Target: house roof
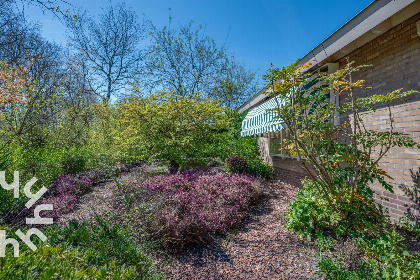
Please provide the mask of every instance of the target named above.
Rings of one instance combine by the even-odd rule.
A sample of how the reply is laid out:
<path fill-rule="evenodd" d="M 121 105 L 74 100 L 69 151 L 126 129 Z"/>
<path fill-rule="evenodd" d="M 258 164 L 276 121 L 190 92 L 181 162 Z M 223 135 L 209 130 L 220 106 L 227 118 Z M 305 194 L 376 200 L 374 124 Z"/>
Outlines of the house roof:
<path fill-rule="evenodd" d="M 369 5 L 308 53 L 298 61 L 301 65 L 313 60 L 311 71 L 316 69 L 326 63 L 333 62 L 341 58 L 372 40 L 384 32 L 397 25 L 420 11 L 420 0 L 376 0 Z M 267 97 L 265 93 L 266 88 L 263 88 L 237 109 L 241 113 L 255 106 Z"/>

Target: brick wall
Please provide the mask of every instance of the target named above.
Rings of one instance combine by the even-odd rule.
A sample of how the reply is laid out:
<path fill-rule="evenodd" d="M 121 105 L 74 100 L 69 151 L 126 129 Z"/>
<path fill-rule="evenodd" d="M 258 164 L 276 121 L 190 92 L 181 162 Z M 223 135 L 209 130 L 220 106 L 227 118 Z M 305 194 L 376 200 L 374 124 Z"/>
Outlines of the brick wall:
<path fill-rule="evenodd" d="M 273 166 L 274 175 L 275 179 L 277 179 L 288 184 L 301 188 L 301 180 L 305 178 L 305 174 L 300 165 L 298 161 L 294 159 L 275 156 L 271 157 L 269 150 L 269 140 L 268 135 L 264 135 L 266 136 L 258 137 L 258 145 L 261 159 L 266 162 Z"/>
<path fill-rule="evenodd" d="M 288 184 L 301 188 L 302 187 L 301 180 L 305 178 L 306 176 L 299 163 L 297 160 L 289 158 L 273 157 L 273 166 L 275 178 L 280 180 Z"/>
<path fill-rule="evenodd" d="M 409 19 L 391 29 L 339 60 L 340 69 L 345 67 L 347 57 L 357 65 L 371 64 L 374 66 L 365 68 L 353 75 L 353 80 L 363 79 L 372 89 L 368 91 L 358 91 L 354 93 L 358 97 L 365 97 L 369 95 L 385 93 L 401 88 L 405 90 L 420 90 L 420 38 L 417 33 L 416 22 L 420 20 L 420 12 Z M 393 183 L 396 187 L 399 184 L 412 185 L 410 174 L 410 169 L 416 170 L 420 164 L 420 149 L 395 148 L 390 151 L 387 157 L 382 160 L 381 167 L 394 179 Z M 395 103 L 392 109 L 395 122 L 395 131 L 408 134 L 420 144 L 420 94 L 418 93 L 407 98 L 407 103 Z M 268 138 L 260 137 L 259 144 L 264 160 L 273 164 L 276 178 L 290 184 L 301 187 L 300 180 L 306 176 L 296 160 L 277 157 L 271 158 L 268 154 Z M 388 193 L 378 185 L 371 186 L 376 191 L 375 198 L 389 210 L 391 218 L 396 221 L 406 213 L 408 208 L 413 205 L 401 190 L 395 187 L 395 194 Z M 388 129 L 387 119 L 385 108 L 379 108 L 376 112 L 365 117 L 366 124 L 369 129 L 381 130 Z M 340 121 L 345 121 L 349 116 L 342 116 Z M 340 102 L 342 103 L 346 96 L 342 94 Z"/>
<path fill-rule="evenodd" d="M 409 185 L 413 185 L 410 169 L 418 170 L 417 169 L 420 164 L 420 150 L 417 148 L 392 148 L 386 156 L 380 161 L 380 167 L 390 175 L 395 180 L 389 180 L 389 182 L 398 185 L 402 184 Z M 392 111 L 392 116 L 394 119 L 394 132 L 401 132 L 413 138 L 418 143 L 420 143 L 420 101 L 415 101 L 393 106 Z M 382 131 L 390 129 L 390 124 L 388 111 L 385 107 L 364 117 L 366 129 Z M 404 195 L 402 191 L 396 188 L 395 192 L 400 195 Z"/>
<path fill-rule="evenodd" d="M 420 38 L 417 33 L 416 22 L 420 20 L 420 12 L 414 16 L 389 30 L 360 48 L 348 55 L 350 61 L 355 61 L 355 65 L 372 64 L 372 67 L 365 68 L 353 75 L 354 80 L 362 79 L 366 81 L 365 84 L 373 88 L 368 91 L 358 91 L 354 93 L 358 97 L 364 97 L 375 94 L 383 94 L 397 89 L 410 90 L 420 90 Z M 380 167 L 395 179 L 388 181 L 395 186 L 395 195 L 387 192 L 377 184 L 371 185 L 376 193 L 376 199 L 389 209 L 391 218 L 396 221 L 405 214 L 410 206 L 410 201 L 397 186 L 400 184 L 413 185 L 410 169 L 417 170 L 420 165 L 420 149 L 394 148 L 389 151 L 387 156 L 381 160 Z M 395 131 L 407 134 L 413 138 L 416 142 L 420 143 L 420 94 L 417 93 L 407 98 L 407 102 L 401 102 L 393 104 L 392 109 Z M 364 117 L 367 129 L 380 130 L 389 130 L 389 117 L 386 108 L 378 107 L 377 111 Z M 338 61 L 341 69 L 346 66 L 346 56 Z M 346 95 L 340 96 L 340 103 L 342 103 Z M 343 116 L 340 121 L 345 121 L 348 116 Z"/>
<path fill-rule="evenodd" d="M 348 56 L 350 61 L 355 61 L 355 65 L 364 65 L 371 64 L 374 66 L 365 68 L 354 74 L 352 79 L 364 79 L 367 85 L 372 86 L 372 90 L 356 92 L 359 96 L 363 97 L 369 95 L 387 92 L 401 88 L 405 90 L 419 89 L 420 75 L 420 38 L 417 33 L 416 22 L 420 20 L 420 12 L 414 16 L 377 37 L 368 43 L 349 54 L 338 61 L 341 69 L 346 65 L 346 59 Z M 411 100 L 420 100 L 420 94 L 416 94 L 409 98 Z M 343 93 L 342 99 L 346 97 Z"/>
<path fill-rule="evenodd" d="M 381 203 L 384 207 L 388 209 L 390 218 L 395 222 L 398 222 L 400 218 L 409 213 L 418 220 L 420 216 L 420 209 L 418 205 L 417 205 L 410 199 L 404 195 L 400 195 L 396 193 L 391 193 L 387 191 L 379 190 L 375 190 L 374 196 L 377 201 Z"/>

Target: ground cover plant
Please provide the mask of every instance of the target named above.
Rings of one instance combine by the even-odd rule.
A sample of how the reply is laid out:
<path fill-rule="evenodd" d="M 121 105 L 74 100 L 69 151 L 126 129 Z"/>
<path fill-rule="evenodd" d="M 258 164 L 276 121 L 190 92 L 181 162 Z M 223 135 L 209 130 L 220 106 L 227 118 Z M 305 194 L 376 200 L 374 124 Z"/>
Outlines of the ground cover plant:
<path fill-rule="evenodd" d="M 24 205 L 26 201 L 23 194 L 21 195 L 22 199 L 13 202 L 11 194 L 3 189 L 3 193 L 11 198 L 12 202 L 4 207 L 5 211 L 2 214 L 2 221 L 15 227 L 24 225 L 25 218 L 33 215 L 34 210 L 38 205 L 45 204 L 53 204 L 53 210 L 46 212 L 43 216 L 54 218 L 54 222 L 58 222 L 61 216 L 75 210 L 76 204 L 79 198 L 94 187 L 99 184 L 107 182 L 124 173 L 140 168 L 141 162 L 135 162 L 130 164 L 120 163 L 114 166 L 103 166 L 103 169 L 95 169 L 74 175 L 70 174 L 61 176 L 54 180 L 43 195 L 41 199 L 30 208 L 28 210 Z M 143 170 L 146 171 L 148 167 L 144 167 Z"/>
<path fill-rule="evenodd" d="M 398 234 L 394 229 L 392 232 L 386 231 L 377 238 L 360 237 L 337 242 L 334 247 L 337 251 L 337 256 L 332 258 L 330 257 L 321 257 L 319 264 L 320 270 L 330 279 L 417 279 L 420 275 L 420 253 L 410 253 L 406 250 L 406 246 L 403 242 L 404 238 Z"/>
<path fill-rule="evenodd" d="M 151 177 L 143 181 L 138 180 L 124 181 L 119 182 L 113 186 L 116 197 L 115 206 L 117 213 L 114 218 L 120 223 L 130 225 L 135 236 L 140 240 L 145 239 L 169 251 L 180 251 L 186 245 L 190 243 L 204 243 L 213 242 L 216 235 L 225 232 L 230 228 L 238 224 L 246 211 L 261 195 L 261 188 L 259 180 L 251 176 L 240 174 L 228 174 L 223 172 L 207 171 L 195 169 L 183 171 L 173 174 L 168 174 Z"/>
<path fill-rule="evenodd" d="M 25 244 L 20 244 L 20 254 L 18 258 L 14 258 L 11 250 L 7 250 L 5 258 L 0 258 L 0 278 L 5 279 L 162 279 L 162 275 L 154 269 L 152 260 L 140 250 L 136 242 L 128 235 L 127 231 L 115 225 L 111 227 L 98 217 L 97 224 L 90 225 L 83 223 L 71 222 L 63 228 L 55 226 L 43 231 L 49 237 L 45 244 L 34 240 L 38 248 L 36 251 L 32 251 Z"/>
<path fill-rule="evenodd" d="M 103 169 L 96 169 L 83 172 L 76 175 L 67 175 L 61 176 L 54 180 L 48 190 L 43 196 L 42 200 L 39 204 L 54 204 L 54 210 L 49 212 L 46 216 L 54 217 L 57 221 L 61 215 L 68 213 L 74 210 L 77 199 L 88 191 L 92 189 L 93 186 L 102 183 L 107 182 L 124 173 L 126 173 L 138 165 L 138 163 L 130 164 L 119 163 L 118 165 L 103 167 Z M 31 213 L 33 207 L 26 212 Z"/>

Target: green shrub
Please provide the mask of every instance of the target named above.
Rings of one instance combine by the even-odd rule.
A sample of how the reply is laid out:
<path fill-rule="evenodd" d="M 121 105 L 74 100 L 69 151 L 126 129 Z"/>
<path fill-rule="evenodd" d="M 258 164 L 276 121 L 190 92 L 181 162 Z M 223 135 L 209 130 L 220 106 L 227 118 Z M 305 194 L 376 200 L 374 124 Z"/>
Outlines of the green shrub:
<path fill-rule="evenodd" d="M 315 237 L 315 240 L 317 244 L 319 249 L 323 251 L 329 251 L 333 249 L 334 247 L 334 241 L 331 237 L 327 237 L 325 236 L 320 232 L 318 232 Z"/>
<path fill-rule="evenodd" d="M 22 183 L 28 180 L 34 176 L 38 179 L 37 185 L 42 185 L 47 186 L 55 179 L 62 175 L 72 174 L 76 174 L 84 171 L 98 168 L 103 169 L 111 168 L 118 160 L 110 153 L 92 149 L 90 146 L 72 147 L 66 147 L 55 145 L 48 145 L 41 147 L 27 147 L 14 143 L 9 146 L 10 153 L 7 162 L 9 171 L 19 170 Z"/>
<path fill-rule="evenodd" d="M 231 156 L 227 158 L 226 163 L 226 167 L 229 172 L 234 173 L 238 173 L 243 174 L 241 173 L 246 173 L 248 165 L 247 160 L 244 158 L 237 156 Z"/>
<path fill-rule="evenodd" d="M 37 237 L 34 242 L 38 247 L 37 251 L 32 251 L 25 245 L 21 244 L 19 257 L 14 259 L 12 250 L 6 250 L 6 258 L 0 258 L 0 279 L 7 279 L 161 279 L 162 275 L 156 273 L 153 268 L 152 260 L 144 254 L 126 232 L 116 226 L 110 228 L 103 220 L 97 219 L 98 224 L 89 226 L 85 223 L 80 225 L 74 221 L 62 229 L 54 226 L 43 231 L 48 238 L 47 243 L 39 243 Z"/>
<path fill-rule="evenodd" d="M 314 194 L 312 188 L 308 187 L 305 187 L 297 193 L 295 200 L 290 203 L 290 209 L 287 210 L 285 216 L 287 220 L 285 227 L 289 230 L 296 232 L 300 235 L 312 238 L 317 231 L 321 231 L 331 225 L 335 225 L 339 217 L 331 211 L 328 211 L 328 206 Z"/>
<path fill-rule="evenodd" d="M 341 280 L 349 280 L 372 279 L 382 279 L 380 278 L 372 278 L 372 276 L 369 272 L 369 267 L 367 263 L 363 262 L 357 270 L 347 271 L 338 263 L 333 261 L 331 258 L 322 258 L 318 264 L 321 271 L 328 279 Z"/>
<path fill-rule="evenodd" d="M 61 163 L 63 156 L 63 148 L 59 149 L 56 149 L 52 147 L 26 147 L 15 143 L 11 145 L 10 149 L 11 153 L 8 162 L 10 171 L 20 171 L 20 178 L 21 182 L 25 182 L 34 176 L 38 179 L 37 185 L 42 185 L 47 186 L 56 178 L 63 174 Z"/>
<path fill-rule="evenodd" d="M 273 177 L 273 168 L 269 164 L 265 163 L 260 160 L 251 160 L 247 161 L 247 159 L 239 156 L 231 156 L 226 159 L 226 168 L 227 172 L 233 173 L 237 173 L 241 174 L 245 173 L 258 178 L 263 178 L 267 179 Z"/>
<path fill-rule="evenodd" d="M 358 238 L 355 240 L 359 251 L 361 254 L 356 261 L 353 255 L 350 259 L 348 255 L 350 251 L 348 247 L 339 249 L 339 254 L 337 259 L 326 258 L 322 258 L 318 264 L 321 271 L 329 279 L 418 279 L 420 276 L 420 253 L 411 254 L 407 252 L 403 240 L 405 239 L 394 231 L 381 234 L 380 238 L 368 239 Z M 352 266 L 347 262 L 353 262 Z"/>
<path fill-rule="evenodd" d="M 389 226 L 389 220 L 384 214 L 382 206 L 377 204 L 373 199 L 361 198 L 357 203 L 349 204 L 350 197 L 342 197 L 337 204 L 335 209 L 331 209 L 323 194 L 316 187 L 311 180 L 302 180 L 304 188 L 298 192 L 295 200 L 290 203 L 290 209 L 287 210 L 285 216 L 287 220 L 286 228 L 310 239 L 314 237 L 317 232 L 329 229 L 334 231 L 336 236 L 349 235 L 356 235 L 367 234 L 372 237 L 376 236 Z"/>
<path fill-rule="evenodd" d="M 8 165 L 7 164 L 7 160 L 9 155 L 5 149 L 4 148 L 0 148 L 0 171 L 4 171 L 6 170 Z"/>
<path fill-rule="evenodd" d="M 220 162 L 221 164 L 225 164 L 228 157 L 232 155 L 240 156 L 249 160 L 258 160 L 260 154 L 257 142 L 257 138 L 251 137 L 241 137 L 240 133 L 241 131 L 242 122 L 246 115 L 246 113 L 239 114 L 236 110 L 231 110 L 226 112 L 230 117 L 229 129 L 217 131 L 213 131 L 214 140 L 208 143 L 200 143 L 199 147 L 196 151 L 195 157 L 205 163 L 208 163 L 212 161 Z"/>
<path fill-rule="evenodd" d="M 410 235 L 414 235 L 417 239 L 420 239 L 420 223 L 413 223 L 413 215 L 411 215 L 407 213 L 406 212 L 404 216 L 400 218 L 398 225 L 399 228 L 405 232 Z"/>
<path fill-rule="evenodd" d="M 249 160 L 247 164 L 247 166 L 246 173 L 255 177 L 268 179 L 273 177 L 273 170 L 272 166 L 266 163 L 259 160 Z"/>
<path fill-rule="evenodd" d="M 188 158 L 203 162 L 202 150 L 204 146 L 218 141 L 216 132 L 229 130 L 229 119 L 225 111 L 225 107 L 219 105 L 219 101 L 209 99 L 197 94 L 186 96 L 178 96 L 172 92 L 159 92 L 143 98 L 132 96 L 126 98 L 116 106 L 118 129 L 115 133 L 115 137 L 119 142 L 117 146 L 124 151 L 139 150 L 143 152 L 143 158 L 158 161 L 162 161 L 170 164 L 170 171 L 175 173 Z"/>
<path fill-rule="evenodd" d="M 13 196 L 13 191 L 4 190 L 4 189 L 0 187 L 0 217 L 3 217 L 13 206 L 17 204 L 16 198 L 15 200 Z M 5 150 L 6 149 L 0 149 L 0 171 L 5 171 L 7 180 L 8 171 L 7 169 L 8 165 L 7 158 L 8 160 L 8 155 Z"/>
<path fill-rule="evenodd" d="M 81 172 L 85 171 L 86 167 L 86 159 L 80 154 L 73 154 L 65 157 L 63 161 L 61 163 L 63 170 L 63 174 L 70 174 L 74 175 Z"/>
<path fill-rule="evenodd" d="M 365 98 L 353 93 L 370 88 L 364 85 L 364 80 L 352 80 L 354 73 L 367 66 L 353 66 L 354 62 L 349 62 L 340 70 L 328 75 L 321 75 L 312 81 L 314 72 L 310 71 L 311 62 L 301 65 L 297 61 L 291 65 L 281 68 L 270 68 L 265 78 L 269 89 L 269 97 L 273 97 L 278 105 L 271 112 L 284 123 L 288 134 L 293 136 L 282 140 L 282 145 L 289 155 L 297 157 L 301 166 L 310 179 L 305 181 L 305 189 L 300 192 L 287 214 L 287 228 L 309 236 L 318 230 L 332 229 L 337 236 L 366 234 L 375 238 L 390 225 L 381 205 L 374 200 L 374 192 L 371 186 L 376 180 L 386 191 L 393 192 L 393 187 L 389 181 L 391 178 L 386 171 L 380 168 L 380 162 L 393 147 L 420 148 L 418 144 L 410 137 L 394 130 L 392 115 L 392 104 L 405 99 L 416 92 L 415 90 L 404 91 L 400 89 L 382 94 L 367 94 Z M 379 108 L 386 108 L 389 112 L 388 128 L 379 131 L 367 129 L 363 124 L 365 116 Z M 338 115 L 352 116 L 349 120 L 342 122 L 335 122 Z M 334 102 L 339 96 L 343 97 L 338 108 Z M 312 85 L 318 81 L 324 84 L 321 88 Z"/>

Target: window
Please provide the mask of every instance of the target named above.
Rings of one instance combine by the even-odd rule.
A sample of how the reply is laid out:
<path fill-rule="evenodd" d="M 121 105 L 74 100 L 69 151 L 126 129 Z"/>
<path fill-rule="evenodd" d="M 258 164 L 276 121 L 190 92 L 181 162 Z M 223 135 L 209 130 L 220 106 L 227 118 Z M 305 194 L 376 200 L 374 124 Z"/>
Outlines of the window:
<path fill-rule="evenodd" d="M 292 140 L 293 138 L 287 130 L 283 128 L 283 129 L 273 132 L 269 132 L 269 156 L 289 157 L 290 155 L 287 150 L 284 146 L 284 140 Z M 317 77 L 324 75 L 333 73 L 338 70 L 338 63 L 327 63 L 320 67 L 318 72 L 313 72 L 307 83 L 304 87 L 306 94 L 310 94 L 316 88 L 321 88 L 326 86 L 325 82 L 317 80 Z M 326 101 L 333 102 L 339 107 L 339 97 L 328 93 L 325 95 Z M 337 112 L 334 118 L 334 122 L 336 125 L 339 124 L 339 116 Z M 296 158 L 294 155 L 292 158 Z"/>
<path fill-rule="evenodd" d="M 285 129 L 281 129 L 281 130 L 273 132 L 269 132 L 269 152 L 270 156 L 279 156 L 288 157 L 289 155 L 288 151 L 285 149 L 284 144 L 284 140 L 288 140 L 291 139 L 291 135 L 289 135 L 289 132 Z"/>

